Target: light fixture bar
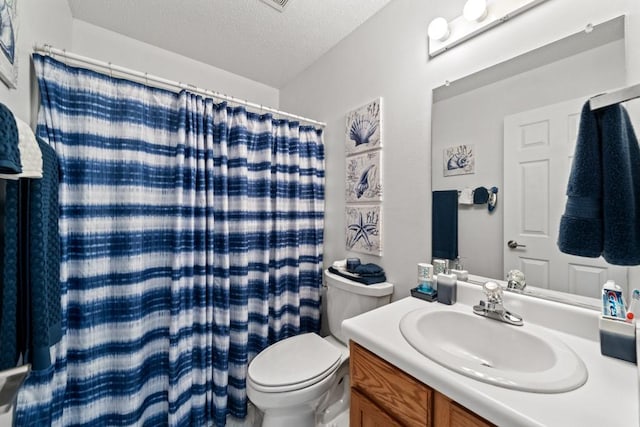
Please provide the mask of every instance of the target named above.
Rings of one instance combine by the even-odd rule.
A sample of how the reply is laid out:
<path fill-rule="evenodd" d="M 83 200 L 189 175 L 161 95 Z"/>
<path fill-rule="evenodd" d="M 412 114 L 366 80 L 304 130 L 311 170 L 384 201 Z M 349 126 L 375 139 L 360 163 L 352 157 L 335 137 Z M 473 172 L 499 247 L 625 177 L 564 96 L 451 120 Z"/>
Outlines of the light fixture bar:
<path fill-rule="evenodd" d="M 478 35 L 548 0 L 488 0 L 488 12 L 486 18 L 478 22 L 470 22 L 462 16 L 457 17 L 449 23 L 450 33 L 449 37 L 442 41 L 432 39 L 428 39 L 428 52 L 430 59 Z"/>

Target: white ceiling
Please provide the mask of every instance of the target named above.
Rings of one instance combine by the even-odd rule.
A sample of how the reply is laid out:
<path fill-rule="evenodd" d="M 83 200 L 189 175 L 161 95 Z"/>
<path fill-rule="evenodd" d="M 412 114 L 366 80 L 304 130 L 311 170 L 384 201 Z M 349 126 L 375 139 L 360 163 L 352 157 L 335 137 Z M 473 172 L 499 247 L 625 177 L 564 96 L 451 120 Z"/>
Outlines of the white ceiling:
<path fill-rule="evenodd" d="M 283 14 L 258 0 L 68 0 L 74 18 L 78 19 L 180 54 L 279 89 L 305 69 L 392 0 L 290 0 Z"/>

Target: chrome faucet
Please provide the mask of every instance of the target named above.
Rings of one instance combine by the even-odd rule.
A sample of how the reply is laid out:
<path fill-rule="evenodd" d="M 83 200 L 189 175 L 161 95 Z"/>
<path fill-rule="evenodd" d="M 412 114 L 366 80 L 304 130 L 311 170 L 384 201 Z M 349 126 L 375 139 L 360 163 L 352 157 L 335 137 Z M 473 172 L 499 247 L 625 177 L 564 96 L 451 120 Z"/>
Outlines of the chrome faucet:
<path fill-rule="evenodd" d="M 518 270 L 510 270 L 507 276 L 507 288 L 516 291 L 521 292 L 525 289 L 526 285 L 525 277 L 524 273 Z"/>
<path fill-rule="evenodd" d="M 478 315 L 501 321 L 510 324 L 518 326 L 524 325 L 522 317 L 505 309 L 503 303 L 503 292 L 502 288 L 497 282 L 490 281 L 483 284 L 483 291 L 486 297 L 486 301 L 480 301 L 479 304 L 473 307 L 473 312 Z"/>

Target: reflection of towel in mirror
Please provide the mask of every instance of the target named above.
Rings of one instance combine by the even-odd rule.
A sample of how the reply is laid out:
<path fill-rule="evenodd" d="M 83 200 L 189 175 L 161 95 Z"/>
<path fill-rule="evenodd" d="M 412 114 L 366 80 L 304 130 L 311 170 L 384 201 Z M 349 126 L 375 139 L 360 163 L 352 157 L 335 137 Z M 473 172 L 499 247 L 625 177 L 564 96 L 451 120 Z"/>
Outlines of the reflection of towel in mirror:
<path fill-rule="evenodd" d="M 618 265 L 640 265 L 640 148 L 627 112 L 619 103 L 592 112 L 588 101 L 582 109 L 578 139 L 567 191 L 568 198 L 564 214 L 561 219 L 558 246 L 562 252 L 583 257 L 604 257 L 607 262 Z"/>
<path fill-rule="evenodd" d="M 432 191 L 432 256 L 435 258 L 452 259 L 458 258 L 458 195 L 456 190 L 450 190 L 446 191 Z"/>

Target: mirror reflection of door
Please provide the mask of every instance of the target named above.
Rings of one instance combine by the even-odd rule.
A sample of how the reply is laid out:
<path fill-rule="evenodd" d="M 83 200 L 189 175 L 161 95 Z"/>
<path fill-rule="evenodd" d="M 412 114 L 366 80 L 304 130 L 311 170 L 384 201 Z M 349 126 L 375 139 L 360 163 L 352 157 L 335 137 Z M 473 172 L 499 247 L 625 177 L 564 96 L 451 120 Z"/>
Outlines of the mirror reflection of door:
<path fill-rule="evenodd" d="M 601 285 L 611 278 L 624 288 L 627 284 L 628 268 L 610 265 L 602 258 L 584 258 L 561 253 L 556 246 L 560 220 L 565 208 L 566 198 L 565 194 L 575 147 L 581 109 L 586 99 L 580 98 L 504 117 L 504 192 L 503 196 L 504 222 L 504 271 L 505 275 L 512 269 L 522 270 L 529 285 L 597 298 L 601 295 Z"/>

